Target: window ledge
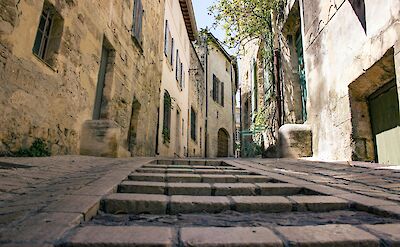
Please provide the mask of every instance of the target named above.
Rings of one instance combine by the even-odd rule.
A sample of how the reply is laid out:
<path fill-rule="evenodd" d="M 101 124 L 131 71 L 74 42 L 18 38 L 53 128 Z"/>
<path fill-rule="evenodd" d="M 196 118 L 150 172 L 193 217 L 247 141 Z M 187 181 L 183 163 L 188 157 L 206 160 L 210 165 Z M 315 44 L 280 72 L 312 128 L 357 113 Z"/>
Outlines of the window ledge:
<path fill-rule="evenodd" d="M 32 53 L 34 57 L 38 60 L 43 64 L 45 65 L 54 72 L 57 72 L 56 68 L 54 67 L 56 66 L 51 65 L 34 53 Z"/>
<path fill-rule="evenodd" d="M 143 56 L 144 52 L 142 45 L 142 41 L 141 43 L 135 36 L 131 34 L 131 37 L 134 44 L 139 50 L 139 51 Z"/>

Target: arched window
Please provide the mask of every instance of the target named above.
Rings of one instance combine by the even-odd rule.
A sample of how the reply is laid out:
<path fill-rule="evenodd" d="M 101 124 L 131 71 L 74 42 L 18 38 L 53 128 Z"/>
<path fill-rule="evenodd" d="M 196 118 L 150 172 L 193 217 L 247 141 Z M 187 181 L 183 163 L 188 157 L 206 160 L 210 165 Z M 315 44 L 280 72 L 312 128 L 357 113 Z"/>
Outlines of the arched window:
<path fill-rule="evenodd" d="M 164 106 L 163 125 L 162 133 L 163 137 L 163 143 L 168 143 L 170 142 L 170 138 L 171 120 L 171 98 L 169 93 L 167 92 L 169 91 L 165 91 L 164 94 L 164 99 L 163 108 Z"/>

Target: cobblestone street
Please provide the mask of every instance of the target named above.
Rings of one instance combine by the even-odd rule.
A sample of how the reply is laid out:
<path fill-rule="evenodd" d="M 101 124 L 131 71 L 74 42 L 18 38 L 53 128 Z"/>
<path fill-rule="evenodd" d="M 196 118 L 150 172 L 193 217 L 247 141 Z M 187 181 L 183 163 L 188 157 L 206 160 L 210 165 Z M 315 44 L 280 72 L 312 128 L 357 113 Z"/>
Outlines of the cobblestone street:
<path fill-rule="evenodd" d="M 60 156 L 48 158 L 1 158 L 0 245 L 7 246 L 225 246 L 398 246 L 400 242 L 400 170 L 380 168 L 373 168 L 367 163 L 336 164 L 302 160 L 282 159 L 227 159 L 222 161 L 212 160 L 167 160 L 151 158 L 113 159 L 80 156 Z"/>

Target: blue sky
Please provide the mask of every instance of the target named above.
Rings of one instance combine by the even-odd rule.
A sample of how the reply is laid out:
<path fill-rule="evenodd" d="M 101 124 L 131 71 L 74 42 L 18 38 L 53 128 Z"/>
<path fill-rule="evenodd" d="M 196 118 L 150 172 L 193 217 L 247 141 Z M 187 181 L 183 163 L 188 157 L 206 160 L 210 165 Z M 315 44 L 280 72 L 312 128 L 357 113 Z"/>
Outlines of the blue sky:
<path fill-rule="evenodd" d="M 215 29 L 211 29 L 213 22 L 214 24 L 214 19 L 212 15 L 208 15 L 208 7 L 212 5 L 215 0 L 192 0 L 193 5 L 196 17 L 196 20 L 199 31 L 201 29 L 199 28 L 204 28 L 208 26 L 211 30 L 211 31 L 214 35 L 215 36 L 222 41 L 223 41 L 225 36 L 225 32 L 220 28 Z"/>

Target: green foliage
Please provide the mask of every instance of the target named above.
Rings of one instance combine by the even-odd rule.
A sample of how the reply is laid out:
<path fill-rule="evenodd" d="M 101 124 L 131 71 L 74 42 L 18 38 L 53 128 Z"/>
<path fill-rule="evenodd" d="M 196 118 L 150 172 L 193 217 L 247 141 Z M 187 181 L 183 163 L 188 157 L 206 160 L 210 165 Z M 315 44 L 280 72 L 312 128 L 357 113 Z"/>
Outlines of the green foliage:
<path fill-rule="evenodd" d="M 263 154 L 263 150 L 262 146 L 257 144 L 253 142 L 244 142 L 243 145 L 243 154 L 242 152 L 243 157 L 255 157 L 259 156 Z"/>
<path fill-rule="evenodd" d="M 216 20 L 214 24 L 216 26 L 222 26 L 226 33 L 226 38 L 224 41 L 225 44 L 232 48 L 245 45 L 249 41 L 256 39 L 266 40 L 270 41 L 273 34 L 272 29 L 272 24 L 273 16 L 280 16 L 283 11 L 286 1 L 284 0 L 217 0 L 209 9 L 210 14 L 212 14 Z"/>
<path fill-rule="evenodd" d="M 47 145 L 43 139 L 35 139 L 30 148 L 22 148 L 18 150 L 15 154 L 15 156 L 22 157 L 44 157 L 52 155 Z"/>

